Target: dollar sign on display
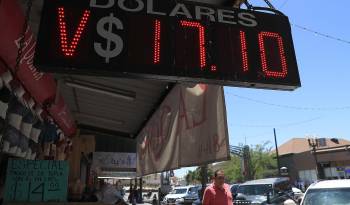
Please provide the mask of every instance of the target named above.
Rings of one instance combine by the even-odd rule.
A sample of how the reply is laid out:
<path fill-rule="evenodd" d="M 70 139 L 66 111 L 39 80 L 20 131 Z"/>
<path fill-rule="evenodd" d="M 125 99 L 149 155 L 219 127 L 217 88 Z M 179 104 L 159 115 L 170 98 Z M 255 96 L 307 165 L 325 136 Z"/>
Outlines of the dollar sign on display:
<path fill-rule="evenodd" d="M 122 52 L 123 48 L 123 41 L 121 37 L 116 34 L 112 32 L 113 25 L 114 25 L 118 28 L 117 29 L 121 30 L 123 29 L 123 25 L 121 21 L 117 18 L 113 16 L 113 13 L 111 13 L 110 16 L 107 16 L 99 20 L 97 24 L 97 32 L 99 35 L 107 40 L 106 48 L 102 48 L 102 43 L 99 43 L 95 42 L 94 44 L 94 48 L 97 54 L 105 58 L 105 62 L 109 64 L 109 59 L 117 56 Z M 111 50 L 111 45 L 112 41 L 115 45 L 116 46 L 112 49 Z"/>

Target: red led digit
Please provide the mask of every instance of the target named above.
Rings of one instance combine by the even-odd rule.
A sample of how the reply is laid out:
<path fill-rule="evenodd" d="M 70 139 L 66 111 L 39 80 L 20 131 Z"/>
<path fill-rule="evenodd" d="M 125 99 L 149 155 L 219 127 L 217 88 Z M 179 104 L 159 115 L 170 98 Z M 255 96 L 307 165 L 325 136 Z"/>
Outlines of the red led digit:
<path fill-rule="evenodd" d="M 243 70 L 244 72 L 248 71 L 249 67 L 248 66 L 248 58 L 247 49 L 246 40 L 246 36 L 244 31 L 240 31 L 240 40 L 241 44 L 242 60 Z"/>
<path fill-rule="evenodd" d="M 60 33 L 61 49 L 64 55 L 67 56 L 73 56 L 74 53 L 79 41 L 81 37 L 82 32 L 83 32 L 87 22 L 90 14 L 90 10 L 85 10 L 78 26 L 71 43 L 68 47 L 67 31 L 65 19 L 65 14 L 64 9 L 65 8 L 61 7 L 57 9 L 59 10 L 58 11 L 59 29 Z"/>
<path fill-rule="evenodd" d="M 203 69 L 206 65 L 206 57 L 205 40 L 205 28 L 201 24 L 197 22 L 185 21 L 181 21 L 181 26 L 188 27 L 193 27 L 198 29 L 199 33 L 199 50 L 200 64 L 200 68 Z"/>
<path fill-rule="evenodd" d="M 263 71 L 267 76 L 277 78 L 284 78 L 286 77 L 288 72 L 283 42 L 282 38 L 278 33 L 268 32 L 260 32 L 259 35 L 259 42 L 260 52 L 262 64 Z M 282 71 L 271 71 L 268 66 L 266 56 L 265 44 L 264 41 L 268 38 L 274 39 L 277 41 L 278 45 L 279 56 L 281 61 L 282 67 Z"/>
<path fill-rule="evenodd" d="M 154 64 L 158 64 L 160 61 L 160 44 L 161 26 L 161 22 L 159 20 L 155 20 L 154 25 L 155 29 L 154 36 Z"/>

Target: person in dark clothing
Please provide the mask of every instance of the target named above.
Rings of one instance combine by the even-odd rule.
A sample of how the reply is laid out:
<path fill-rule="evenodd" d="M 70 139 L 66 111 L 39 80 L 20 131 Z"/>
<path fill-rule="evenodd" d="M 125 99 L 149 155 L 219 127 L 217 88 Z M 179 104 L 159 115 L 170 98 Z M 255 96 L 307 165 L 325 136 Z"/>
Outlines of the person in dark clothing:
<path fill-rule="evenodd" d="M 130 189 L 130 193 L 128 199 L 131 204 L 134 205 L 136 204 L 137 193 L 135 192 L 137 192 L 136 189 L 134 189 L 131 185 Z"/>
<path fill-rule="evenodd" d="M 142 203 L 143 199 L 142 198 L 142 194 L 141 189 L 138 189 L 136 192 L 136 199 L 137 203 Z"/>
<path fill-rule="evenodd" d="M 157 197 L 156 195 L 153 196 L 152 205 L 157 205 L 158 204 Z"/>

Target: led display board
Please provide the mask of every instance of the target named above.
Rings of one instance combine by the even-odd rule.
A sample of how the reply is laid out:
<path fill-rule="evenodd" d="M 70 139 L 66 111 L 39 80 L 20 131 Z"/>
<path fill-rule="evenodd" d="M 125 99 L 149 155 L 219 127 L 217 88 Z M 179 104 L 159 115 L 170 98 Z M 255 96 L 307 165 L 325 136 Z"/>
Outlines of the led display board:
<path fill-rule="evenodd" d="M 42 15 L 34 63 L 40 69 L 47 72 L 72 73 L 90 75 L 117 76 L 191 82 L 272 89 L 293 90 L 300 86 L 300 81 L 289 21 L 286 16 L 269 13 L 223 7 L 186 1 L 141 0 L 45 0 Z"/>

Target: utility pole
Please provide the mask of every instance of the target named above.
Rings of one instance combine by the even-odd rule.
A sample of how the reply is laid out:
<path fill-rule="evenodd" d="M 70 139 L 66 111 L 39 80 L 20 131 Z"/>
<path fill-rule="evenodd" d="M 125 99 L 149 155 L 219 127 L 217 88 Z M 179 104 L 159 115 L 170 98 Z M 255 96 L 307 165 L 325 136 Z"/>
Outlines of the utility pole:
<path fill-rule="evenodd" d="M 280 165 L 280 162 L 278 149 L 277 142 L 276 132 L 275 128 L 273 129 L 274 133 L 275 148 L 276 150 L 277 164 L 277 165 L 279 176 L 281 176 L 281 174 L 280 167 L 281 169 Z"/>
<path fill-rule="evenodd" d="M 310 139 L 309 137 L 308 141 L 309 145 L 312 149 L 312 154 L 313 154 L 316 165 L 316 173 L 317 179 L 320 179 L 319 173 L 319 169 L 317 156 L 316 151 L 318 149 L 316 149 L 318 146 L 317 140 L 316 138 Z"/>
<path fill-rule="evenodd" d="M 243 166 L 244 176 L 244 180 L 246 181 L 251 180 L 253 179 L 252 172 L 252 167 L 251 163 L 250 150 L 249 146 L 245 145 L 243 148 L 243 154 L 242 158 L 243 162 L 242 168 Z"/>
<path fill-rule="evenodd" d="M 207 182 L 208 182 L 208 165 L 203 165 L 201 168 L 201 181 L 202 187 L 200 195 L 201 202 L 203 199 L 203 197 Z"/>

